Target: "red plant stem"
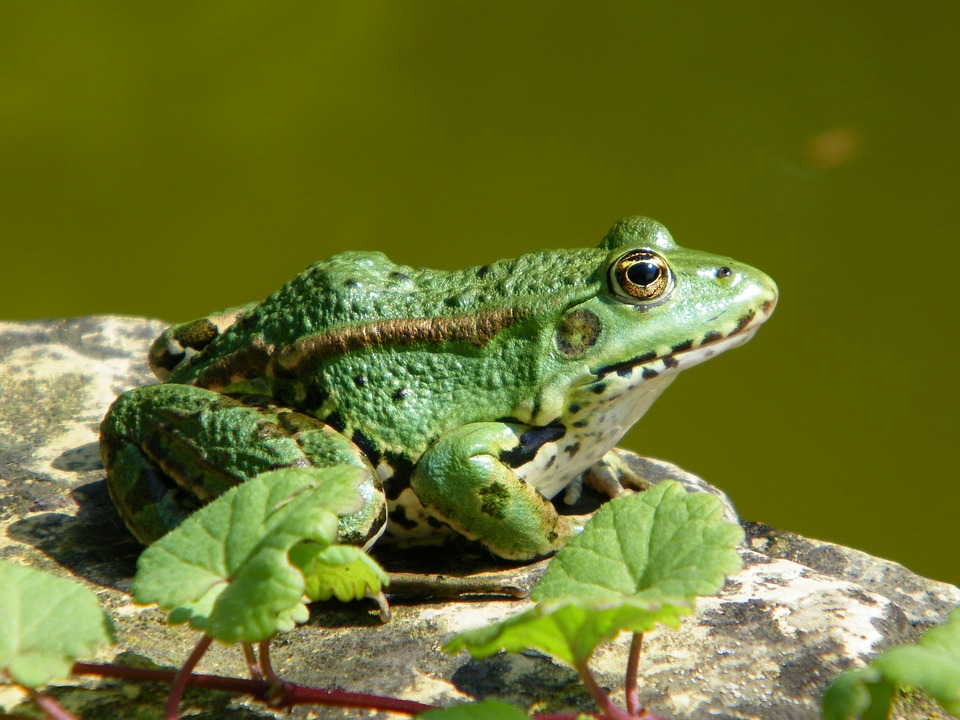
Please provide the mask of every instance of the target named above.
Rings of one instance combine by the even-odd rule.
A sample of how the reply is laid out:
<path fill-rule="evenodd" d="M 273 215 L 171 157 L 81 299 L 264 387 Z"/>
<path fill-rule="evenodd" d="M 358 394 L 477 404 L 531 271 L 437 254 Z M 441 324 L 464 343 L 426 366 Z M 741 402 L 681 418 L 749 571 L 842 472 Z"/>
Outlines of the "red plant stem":
<path fill-rule="evenodd" d="M 329 691 L 295 685 L 281 680 L 282 685 L 297 688 L 296 692 L 276 699 L 270 703 L 272 707 L 281 707 L 299 704 L 317 704 L 347 707 L 354 707 L 408 715 L 413 715 L 437 708 L 431 705 L 389 697 L 341 691 Z M 143 682 L 172 682 L 176 675 L 175 671 L 127 667 L 119 665 L 76 662 L 72 669 L 72 674 L 115 678 Z M 202 674 L 191 674 L 185 685 L 216 689 L 245 694 L 265 702 L 273 699 L 270 692 L 276 690 L 276 684 L 262 680 L 256 681 L 244 678 L 234 678 Z M 596 713 L 535 713 L 533 717 L 539 720 L 573 720 L 578 717 L 591 717 L 602 720 L 603 716 Z M 660 720 L 652 716 L 646 715 L 649 720 Z M 277 705 L 278 699 L 286 705 Z"/>
<path fill-rule="evenodd" d="M 613 703 L 608 694 L 600 687 L 588 666 L 587 662 L 584 660 L 577 663 L 576 669 L 582 681 L 590 694 L 604 715 L 615 720 L 632 720 L 631 715 Z"/>
<path fill-rule="evenodd" d="M 270 654 L 270 640 L 260 641 L 258 646 L 259 654 L 259 666 L 265 678 L 276 683 L 279 679 L 273 669 Z"/>
<path fill-rule="evenodd" d="M 283 690 L 275 696 L 276 684 L 264 680 L 256 681 L 248 679 L 199 674 L 189 674 L 184 685 L 224 690 L 245 694 L 270 703 L 272 707 L 284 707 L 300 704 L 313 704 L 363 708 L 412 715 L 436 708 L 432 705 L 389 697 L 342 691 L 332 691 L 306 687 L 283 681 Z M 179 673 L 171 671 L 128 667 L 116 665 L 77 662 L 72 669 L 72 674 L 117 678 L 135 681 L 172 682 Z"/>
<path fill-rule="evenodd" d="M 38 693 L 32 689 L 28 689 L 28 693 L 35 704 L 50 718 L 54 720 L 77 720 L 76 717 L 67 710 L 51 696 Z"/>
<path fill-rule="evenodd" d="M 168 698 L 165 713 L 165 720 L 179 720 L 179 706 L 182 695 L 194 668 L 208 649 L 214 638 L 210 636 L 204 634 L 188 658 L 175 675 Z"/>
<path fill-rule="evenodd" d="M 628 658 L 625 681 L 625 695 L 627 712 L 631 715 L 637 716 L 641 709 L 638 694 L 638 685 L 639 663 L 641 654 L 643 639 L 643 633 L 634 633 L 632 637 Z"/>
<path fill-rule="evenodd" d="M 435 709 L 432 705 L 390 697 L 378 696 L 362 693 L 328 690 L 303 686 L 285 682 L 280 685 L 279 690 L 270 700 L 270 707 L 281 708 L 302 704 L 312 704 L 362 708 L 409 715 L 413 715 Z"/>
<path fill-rule="evenodd" d="M 255 680 L 259 680 L 263 679 L 257 659 L 251 644 L 244 641 L 241 645 L 244 660 L 252 679 Z"/>

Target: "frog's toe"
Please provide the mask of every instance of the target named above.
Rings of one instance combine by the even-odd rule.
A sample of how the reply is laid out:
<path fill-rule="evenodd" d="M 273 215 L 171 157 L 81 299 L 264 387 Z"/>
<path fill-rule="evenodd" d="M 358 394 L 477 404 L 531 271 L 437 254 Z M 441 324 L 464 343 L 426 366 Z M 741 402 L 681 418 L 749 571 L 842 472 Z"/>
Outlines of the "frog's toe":
<path fill-rule="evenodd" d="M 568 484 L 564 490 L 563 500 L 565 505 L 574 505 L 581 499 L 583 490 L 584 481 L 583 474 L 576 477 Z"/>
<path fill-rule="evenodd" d="M 583 473 L 583 483 L 588 487 L 610 498 L 614 498 L 628 491 L 642 491 L 648 489 L 651 485 L 649 479 L 640 474 L 623 458 L 618 450 L 614 449 Z"/>

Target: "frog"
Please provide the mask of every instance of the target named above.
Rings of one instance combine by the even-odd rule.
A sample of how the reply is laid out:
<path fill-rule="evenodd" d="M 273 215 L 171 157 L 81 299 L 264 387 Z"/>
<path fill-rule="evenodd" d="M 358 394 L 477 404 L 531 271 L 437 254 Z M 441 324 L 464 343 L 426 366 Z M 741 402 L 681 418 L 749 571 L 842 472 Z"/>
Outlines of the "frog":
<path fill-rule="evenodd" d="M 680 372 L 747 341 L 771 315 L 778 300 L 778 287 L 765 273 L 730 258 L 680 247 L 661 223 L 638 215 L 617 222 L 596 247 L 536 251 L 461 270 L 433 270 L 396 265 L 380 252 L 344 251 L 315 263 L 265 299 L 169 327 L 150 347 L 149 361 L 160 382 L 126 391 L 114 401 L 102 422 L 100 446 L 110 495 L 129 531 L 143 544 L 151 543 L 228 489 L 268 470 L 351 465 L 362 469 L 362 509 L 340 520 L 338 541 L 367 548 L 382 537 L 412 545 L 449 537 L 467 538 L 503 560 L 522 562 L 548 557 L 581 531 L 584 519 L 562 511 L 559 498 L 585 483 L 610 496 L 643 490 L 643 478 L 634 477 L 615 446 Z"/>

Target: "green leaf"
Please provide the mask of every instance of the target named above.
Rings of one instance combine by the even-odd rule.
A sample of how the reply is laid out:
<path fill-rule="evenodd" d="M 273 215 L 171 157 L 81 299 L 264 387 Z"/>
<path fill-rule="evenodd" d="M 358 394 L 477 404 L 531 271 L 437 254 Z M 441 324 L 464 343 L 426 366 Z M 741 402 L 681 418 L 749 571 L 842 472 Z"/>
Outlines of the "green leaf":
<path fill-rule="evenodd" d="M 622 631 L 644 632 L 652 630 L 658 622 L 673 627 L 679 626 L 680 616 L 692 612 L 692 606 L 683 600 L 666 601 L 656 593 L 657 597 L 646 597 L 642 594 L 624 598 L 607 605 L 599 601 L 570 599 L 545 601 L 525 612 L 495 624 L 460 633 L 443 647 L 446 652 L 453 653 L 465 648 L 474 657 L 483 658 L 502 650 L 518 653 L 530 648 L 537 649 L 574 668 L 587 660 L 600 642 L 614 638 Z"/>
<path fill-rule="evenodd" d="M 557 554 L 531 595 L 534 600 L 571 596 L 609 600 L 652 589 L 668 598 L 692 598 L 699 595 L 713 595 L 722 588 L 725 576 L 739 570 L 741 563 L 736 547 L 743 539 L 742 528 L 723 520 L 723 506 L 711 494 L 686 492 L 678 482 L 665 481 L 641 493 L 618 498 L 602 506 L 585 526 L 584 531 Z"/>
<path fill-rule="evenodd" d="M 720 501 L 709 495 L 688 493 L 677 483 L 668 480 L 640 494 L 621 497 L 604 505 L 585 526 L 584 531 L 557 554 L 531 596 L 542 602 L 531 610 L 496 624 L 462 633 L 444 647 L 449 653 L 465 649 L 478 658 L 503 650 L 518 652 L 533 647 L 575 667 L 587 661 L 598 643 L 615 638 L 621 631 L 647 632 L 660 623 L 677 628 L 682 615 L 691 613 L 696 595 L 715 593 L 722 587 L 724 576 L 741 567 L 736 547 L 744 535 L 739 527 L 723 521 Z"/>
<path fill-rule="evenodd" d="M 529 716 L 524 711 L 500 701 L 492 700 L 487 700 L 477 703 L 465 703 L 417 714 L 416 718 L 423 720 L 528 720 Z"/>
<path fill-rule="evenodd" d="M 865 710 L 870 706 L 871 700 L 870 693 L 866 686 L 866 681 L 875 682 L 880 679 L 879 673 L 868 669 L 862 669 L 842 674 L 830 685 L 823 696 L 822 705 L 823 720 L 847 720 L 860 717 Z"/>
<path fill-rule="evenodd" d="M 0 562 L 0 672 L 6 672 L 15 682 L 34 689 L 54 679 L 68 676 L 75 660 L 93 655 L 101 645 L 114 642 L 113 626 L 94 593 L 74 582 L 28 567 Z"/>
<path fill-rule="evenodd" d="M 311 600 L 325 601 L 335 596 L 342 603 L 377 595 L 389 581 L 387 573 L 368 555 L 359 547 L 344 545 L 333 545 L 323 548 L 315 544 L 302 543 L 291 550 L 291 559 L 302 571 L 306 579 L 306 593 Z"/>
<path fill-rule="evenodd" d="M 893 648 L 881 654 L 864 668 L 840 675 L 825 692 L 822 702 L 823 715 L 826 720 L 847 720 L 858 717 L 868 720 L 887 717 L 899 689 L 914 688 L 922 690 L 941 705 L 946 712 L 952 714 L 960 714 L 960 607 L 951 612 L 946 623 L 931 629 L 922 636 L 915 645 L 907 645 Z"/>
<path fill-rule="evenodd" d="M 307 619 L 308 612 L 303 600 L 305 581 L 302 572 L 289 558 L 290 549 L 305 539 L 325 547 L 337 539 L 338 515 L 359 511 L 362 500 L 355 487 L 366 477 L 360 468 L 346 466 L 319 469 L 311 468 L 286 469 L 265 473 L 239 485 L 189 517 L 181 525 L 153 544 L 141 555 L 132 591 L 138 603 L 156 603 L 170 611 L 170 623 L 186 622 L 222 642 L 260 642 Z"/>

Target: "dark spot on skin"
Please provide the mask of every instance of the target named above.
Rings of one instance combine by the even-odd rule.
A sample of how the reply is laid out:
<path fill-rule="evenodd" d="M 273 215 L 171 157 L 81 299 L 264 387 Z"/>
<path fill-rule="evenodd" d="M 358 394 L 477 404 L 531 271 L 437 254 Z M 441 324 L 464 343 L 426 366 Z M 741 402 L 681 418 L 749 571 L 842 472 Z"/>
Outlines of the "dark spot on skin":
<path fill-rule="evenodd" d="M 359 287 L 360 285 L 359 281 L 352 279 L 348 279 L 344 281 L 344 285 L 348 287 L 355 288 Z"/>
<path fill-rule="evenodd" d="M 626 366 L 628 367 L 617 368 L 616 374 L 621 377 L 626 378 L 631 377 L 633 373 L 633 366 Z"/>
<path fill-rule="evenodd" d="M 596 394 L 602 394 L 606 389 L 608 385 L 604 382 L 599 382 L 594 384 L 591 388 L 592 392 Z"/>
<path fill-rule="evenodd" d="M 480 501 L 480 511 L 484 514 L 498 520 L 503 520 L 506 516 L 506 510 L 509 499 L 509 492 L 503 483 L 494 482 L 479 489 L 478 494 Z"/>
<path fill-rule="evenodd" d="M 769 300 L 762 303 L 761 309 L 764 315 L 769 315 L 772 311 L 776 304 L 774 300 Z"/>
<path fill-rule="evenodd" d="M 485 265 L 478 268 L 476 272 L 477 277 L 482 279 L 489 273 L 490 269 L 490 265 Z"/>
<path fill-rule="evenodd" d="M 243 329 L 247 330 L 254 326 L 256 322 L 256 315 L 248 313 L 247 311 L 243 311 L 239 316 L 235 324 L 237 325 L 239 329 Z"/>
<path fill-rule="evenodd" d="M 455 308 L 459 308 L 465 305 L 463 298 L 460 296 L 452 296 L 444 298 L 443 303 L 448 307 Z"/>
<path fill-rule="evenodd" d="M 367 384 L 367 378 L 363 375 L 358 375 L 353 377 L 354 385 L 358 388 L 364 388 Z"/>
<path fill-rule="evenodd" d="M 500 461 L 512 468 L 517 468 L 531 461 L 545 444 L 557 441 L 565 435 L 567 429 L 562 425 L 550 425 L 539 427 L 533 427 L 521 433 L 518 446 L 508 451 L 502 452 L 499 457 Z"/>
<path fill-rule="evenodd" d="M 305 390 L 305 396 L 303 402 L 303 408 L 311 410 L 315 410 L 320 408 L 326 400 L 327 395 L 320 387 L 313 383 L 310 383 L 304 386 Z"/>
<path fill-rule="evenodd" d="M 179 342 L 181 346 L 190 348 L 196 350 L 200 350 L 207 346 L 210 342 L 218 336 L 219 332 L 218 328 L 208 319 L 204 318 L 177 328 L 174 334 L 175 339 Z"/>
<path fill-rule="evenodd" d="M 555 341 L 558 349 L 565 355 L 569 357 L 575 357 L 581 355 L 595 345 L 601 334 L 602 324 L 598 316 L 589 310 L 579 309 L 567 314 L 558 325 L 555 335 Z"/>
<path fill-rule="evenodd" d="M 663 358 L 664 367 L 672 368 L 676 368 L 679 364 L 678 360 L 672 356 L 667 356 Z"/>
<path fill-rule="evenodd" d="M 339 412 L 334 412 L 324 418 L 323 421 L 339 432 L 343 430 L 346 424 L 344 419 Z"/>
<path fill-rule="evenodd" d="M 706 333 L 701 341 L 701 345 L 706 345 L 715 342 L 719 340 L 723 337 L 722 333 L 715 331 L 711 331 Z"/>
<path fill-rule="evenodd" d="M 599 380 L 611 373 L 616 372 L 619 374 L 621 369 L 626 368 L 634 368 L 635 366 L 645 364 L 659 357 L 655 351 L 651 351 L 626 361 L 612 364 L 599 368 L 595 373 Z"/>
<path fill-rule="evenodd" d="M 278 424 L 270 422 L 260 422 L 256 427 L 254 434 L 254 442 L 264 441 L 287 436 L 287 434 Z"/>
<path fill-rule="evenodd" d="M 367 458 L 375 468 L 380 460 L 380 454 L 370 439 L 357 429 L 352 435 L 351 440 L 361 451 Z"/>
<path fill-rule="evenodd" d="M 671 349 L 673 353 L 677 353 L 685 351 L 691 349 L 693 345 L 693 341 L 694 340 L 690 339 L 683 342 L 673 345 Z"/>
<path fill-rule="evenodd" d="M 522 421 L 517 418 L 510 416 L 506 417 L 497 418 L 496 422 L 508 424 L 522 424 Z"/>
<path fill-rule="evenodd" d="M 289 411 L 278 412 L 277 418 L 280 425 L 288 435 L 294 435 L 306 431 L 321 431 L 325 427 L 324 423 L 312 417 L 299 412 Z"/>
<path fill-rule="evenodd" d="M 580 449 L 580 443 L 578 442 L 564 448 L 564 451 L 568 453 L 572 457 L 578 453 Z"/>
<path fill-rule="evenodd" d="M 402 505 L 398 505 L 390 512 L 390 522 L 406 530 L 412 530 L 418 527 L 420 523 L 406 516 L 406 509 Z"/>
<path fill-rule="evenodd" d="M 611 373 L 615 372 L 619 373 L 622 368 L 628 367 L 632 367 L 645 361 L 636 358 L 630 360 L 605 366 L 598 369 L 595 373 L 598 379 L 602 379 Z"/>
<path fill-rule="evenodd" d="M 389 274 L 389 276 L 391 279 L 402 282 L 409 281 L 410 277 L 402 272 L 394 271 Z"/>
<path fill-rule="evenodd" d="M 651 379 L 657 377 L 660 373 L 652 368 L 646 367 L 642 371 L 642 375 L 643 379 Z"/>
<path fill-rule="evenodd" d="M 584 420 L 577 420 L 579 421 L 574 421 L 572 424 L 573 426 L 579 428 L 583 428 L 588 426 L 588 421 Z"/>
<path fill-rule="evenodd" d="M 716 274 L 716 279 L 723 279 L 729 277 L 732 273 L 732 269 L 726 266 L 722 266 L 717 269 Z"/>
<path fill-rule="evenodd" d="M 393 469 L 393 475 L 384 481 L 384 492 L 386 497 L 390 500 L 396 500 L 400 495 L 404 489 L 410 487 L 410 478 L 413 471 L 414 465 L 406 456 L 399 454 L 385 454 L 382 456 L 382 460 Z"/>
<path fill-rule="evenodd" d="M 393 394 L 391 399 L 395 402 L 400 402 L 404 400 L 409 394 L 408 390 L 404 388 L 398 388 Z"/>
<path fill-rule="evenodd" d="M 728 336 L 732 336 L 737 334 L 743 330 L 755 317 L 756 315 L 755 311 L 751 311 L 740 318 L 735 328 L 730 332 Z"/>
<path fill-rule="evenodd" d="M 556 460 L 556 455 L 552 455 L 544 465 L 544 469 L 548 469 L 552 467 L 554 464 Z"/>
<path fill-rule="evenodd" d="M 577 404 L 571 404 L 568 409 L 569 412 L 573 414 L 579 412 L 581 408 L 581 406 Z"/>
<path fill-rule="evenodd" d="M 531 417 L 538 417 L 541 409 L 541 404 L 542 400 L 541 398 L 541 394 L 538 393 L 535 398 L 533 407 Z"/>
<path fill-rule="evenodd" d="M 431 516 L 426 516 L 426 524 L 430 527 L 434 529 L 439 529 L 447 527 L 444 523 L 437 519 Z"/>

